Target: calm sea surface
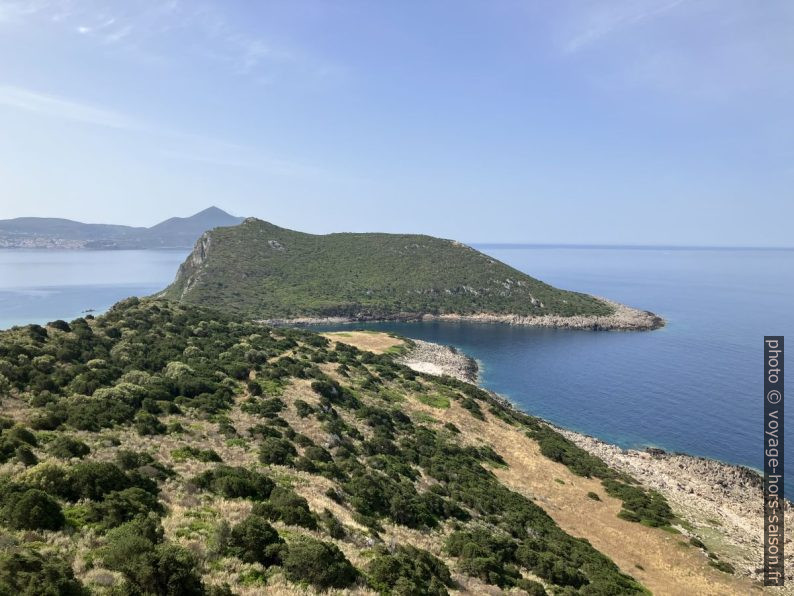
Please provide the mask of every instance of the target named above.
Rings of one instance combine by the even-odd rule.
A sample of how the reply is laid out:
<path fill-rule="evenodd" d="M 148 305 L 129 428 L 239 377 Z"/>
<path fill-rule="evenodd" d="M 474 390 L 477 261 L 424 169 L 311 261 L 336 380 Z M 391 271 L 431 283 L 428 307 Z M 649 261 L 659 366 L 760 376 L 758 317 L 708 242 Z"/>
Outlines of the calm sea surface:
<path fill-rule="evenodd" d="M 627 447 L 656 446 L 758 468 L 762 467 L 763 364 L 763 335 L 794 335 L 794 251 L 748 250 L 620 249 L 563 248 L 479 248 L 501 260 L 556 286 L 604 296 L 663 315 L 669 324 L 654 332 L 591 332 L 512 327 L 505 325 L 430 323 L 357 325 L 365 328 L 390 330 L 411 337 L 454 345 L 481 361 L 483 385 L 505 395 L 528 411 L 563 426 Z M 794 495 L 794 439 L 788 445 L 786 494 Z M 794 422 L 789 408 L 789 429 Z"/>
<path fill-rule="evenodd" d="M 173 280 L 178 267 L 188 254 L 186 250 L 79 251 L 57 250 L 0 250 L 0 329 L 28 323 L 43 323 L 57 319 L 71 320 L 90 310 L 102 312 L 124 297 L 149 295 L 165 287 Z"/>
<path fill-rule="evenodd" d="M 483 385 L 505 395 L 530 412 L 562 425 L 628 447 L 652 445 L 759 468 L 762 464 L 762 335 L 794 335 L 794 251 L 759 250 L 609 249 L 531 247 L 509 248 L 480 247 L 485 252 L 556 286 L 604 296 L 661 314 L 669 324 L 655 332 L 594 332 L 521 328 L 502 325 L 431 323 L 362 324 L 355 327 L 396 331 L 406 336 L 454 345 L 481 361 Z M 171 282 L 187 251 L 0 251 L 0 326 L 74 318 L 87 308 L 101 311 L 125 296 L 151 294 Z M 789 443 L 786 494 L 794 495 L 794 444 Z"/>

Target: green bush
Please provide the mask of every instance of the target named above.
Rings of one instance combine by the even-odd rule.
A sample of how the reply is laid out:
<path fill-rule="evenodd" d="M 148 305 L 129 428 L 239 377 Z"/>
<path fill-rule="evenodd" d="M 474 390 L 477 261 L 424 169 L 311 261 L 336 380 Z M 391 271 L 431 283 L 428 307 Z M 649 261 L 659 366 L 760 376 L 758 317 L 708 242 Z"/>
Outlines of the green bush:
<path fill-rule="evenodd" d="M 266 519 L 258 515 L 252 514 L 232 528 L 229 540 L 229 553 L 248 563 L 257 562 L 267 566 L 280 563 L 284 549 L 284 542 L 273 527 L 268 523 Z"/>
<path fill-rule="evenodd" d="M 440 596 L 448 594 L 447 588 L 453 585 L 450 572 L 444 562 L 427 552 L 409 545 L 398 545 L 392 553 L 384 548 L 378 549 L 375 557 L 367 566 L 370 583 L 375 590 L 382 594 L 398 594 L 422 596 Z"/>
<path fill-rule="evenodd" d="M 186 446 L 174 450 L 170 453 L 174 461 L 184 461 L 188 459 L 192 459 L 204 462 L 221 462 L 222 460 L 220 456 L 213 449 L 204 450 L 191 446 Z"/>
<path fill-rule="evenodd" d="M 48 452 L 54 456 L 62 459 L 81 458 L 90 453 L 90 447 L 83 442 L 67 435 L 59 435 L 48 445 Z"/>
<path fill-rule="evenodd" d="M 138 487 L 133 487 L 119 491 L 114 491 L 107 494 L 102 502 L 96 503 L 91 503 L 87 517 L 88 521 L 97 523 L 104 528 L 114 528 L 139 516 L 145 516 L 151 512 L 161 515 L 165 511 L 156 496 Z"/>
<path fill-rule="evenodd" d="M 300 418 L 305 418 L 314 413 L 315 409 L 307 402 L 300 399 L 296 399 L 293 404 L 297 413 Z"/>
<path fill-rule="evenodd" d="M 130 479 L 114 464 L 107 462 L 86 461 L 75 464 L 68 472 L 68 477 L 71 488 L 77 498 L 84 498 L 94 500 L 100 500 L 107 494 L 113 491 L 122 490 L 129 487 L 131 483 Z"/>
<path fill-rule="evenodd" d="M 672 520 L 674 515 L 665 498 L 655 491 L 645 489 L 639 486 L 629 484 L 613 479 L 604 479 L 602 482 L 608 494 L 622 500 L 624 509 L 621 516 L 632 521 L 639 521 L 647 525 L 656 527 L 668 525 Z"/>
<path fill-rule="evenodd" d="M 88 596 L 88 592 L 75 578 L 70 564 L 50 555 L 44 556 L 33 551 L 12 551 L 0 551 L 0 594 L 6 595 L 29 596 Z"/>
<path fill-rule="evenodd" d="M 228 498 L 249 498 L 255 500 L 264 500 L 269 497 L 275 485 L 268 477 L 245 468 L 221 465 L 206 471 L 192 480 L 198 487 L 206 489 Z"/>
<path fill-rule="evenodd" d="M 21 426 L 15 426 L 10 429 L 3 432 L 3 438 L 18 443 L 25 443 L 31 446 L 37 446 L 38 442 L 34 434 L 26 428 Z"/>
<path fill-rule="evenodd" d="M 277 520 L 289 525 L 303 526 L 309 529 L 316 529 L 317 525 L 316 517 L 311 511 L 305 498 L 300 496 L 290 489 L 279 487 L 275 487 L 267 501 L 255 504 L 252 513 L 273 521 Z"/>
<path fill-rule="evenodd" d="M 285 465 L 291 463 L 297 452 L 291 442 L 287 440 L 273 437 L 268 437 L 262 443 L 259 454 L 259 459 L 262 463 L 269 464 Z"/>
<path fill-rule="evenodd" d="M 24 445 L 19 445 L 15 450 L 15 456 L 17 460 L 25 466 L 28 467 L 36 465 L 38 462 L 38 458 L 32 450 L 28 446 Z"/>
<path fill-rule="evenodd" d="M 332 588 L 343 588 L 349 586 L 356 580 L 358 573 L 339 548 L 334 544 L 317 540 L 303 535 L 290 544 L 287 553 L 283 558 L 283 566 L 286 577 L 293 582 L 306 582 L 321 590 Z"/>
<path fill-rule="evenodd" d="M 157 416 L 145 411 L 140 411 L 135 418 L 135 428 L 139 435 L 152 435 L 165 434 L 167 430 L 166 425 L 161 422 Z"/>
<path fill-rule="evenodd" d="M 37 489 L 29 489 L 21 493 L 15 493 L 3 500 L 8 501 L 3 508 L 2 513 L 3 518 L 9 526 L 18 529 L 36 530 L 40 529 L 47 530 L 58 530 L 63 527 L 65 520 L 60 505 L 45 492 Z"/>
<path fill-rule="evenodd" d="M 199 596 L 204 594 L 204 588 L 197 572 L 198 563 L 191 552 L 175 544 L 161 542 L 163 534 L 162 529 L 154 517 L 140 517 L 108 532 L 106 545 L 98 552 L 105 566 L 124 575 L 131 588 L 126 591 L 135 594 L 155 594 L 167 596 Z"/>

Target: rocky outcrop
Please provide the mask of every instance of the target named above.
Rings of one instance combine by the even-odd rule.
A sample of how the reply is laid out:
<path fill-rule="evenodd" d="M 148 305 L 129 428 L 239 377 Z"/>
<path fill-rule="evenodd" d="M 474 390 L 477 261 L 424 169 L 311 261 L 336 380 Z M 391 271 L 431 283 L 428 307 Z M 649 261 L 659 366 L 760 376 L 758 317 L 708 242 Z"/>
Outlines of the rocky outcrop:
<path fill-rule="evenodd" d="M 188 256 L 186 260 L 179 266 L 173 285 L 181 288 L 180 295 L 181 300 L 198 281 L 202 273 L 202 265 L 206 261 L 209 251 L 211 243 L 211 234 L 204 232 L 197 241 L 192 252 Z"/>
<path fill-rule="evenodd" d="M 413 345 L 408 353 L 396 360 L 401 363 L 418 372 L 437 375 L 447 375 L 469 383 L 477 383 L 479 366 L 475 360 L 452 347 L 419 340 L 412 340 Z"/>
<path fill-rule="evenodd" d="M 593 330 L 651 330 L 663 327 L 665 323 L 663 319 L 654 313 L 637 309 L 612 301 L 599 298 L 614 308 L 614 313 L 607 315 L 577 316 L 543 315 L 533 315 L 527 316 L 503 314 L 483 313 L 468 315 L 451 314 L 433 315 L 422 315 L 421 320 L 433 320 L 490 323 L 504 323 L 512 325 Z"/>
<path fill-rule="evenodd" d="M 710 459 L 677 453 L 669 453 L 661 449 L 627 450 L 592 437 L 560 428 L 552 427 L 581 448 L 605 461 L 610 467 L 629 474 L 644 485 L 663 494 L 679 516 L 689 523 L 679 528 L 684 534 L 698 538 L 736 568 L 738 573 L 762 580 L 763 552 L 763 479 L 759 473 L 746 467 L 733 465 Z M 792 534 L 791 502 L 785 501 L 786 544 L 790 542 Z M 787 547 L 786 565 L 787 583 L 794 580 L 794 553 Z"/>

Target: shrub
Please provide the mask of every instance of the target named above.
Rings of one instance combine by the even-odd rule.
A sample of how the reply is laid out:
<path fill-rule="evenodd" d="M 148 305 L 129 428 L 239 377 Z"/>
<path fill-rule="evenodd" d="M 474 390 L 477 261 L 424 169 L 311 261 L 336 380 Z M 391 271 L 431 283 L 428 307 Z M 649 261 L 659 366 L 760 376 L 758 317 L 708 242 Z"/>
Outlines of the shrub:
<path fill-rule="evenodd" d="M 320 515 L 320 519 L 329 535 L 330 536 L 335 539 L 343 539 L 347 534 L 345 527 L 339 520 L 327 507 Z"/>
<path fill-rule="evenodd" d="M 602 481 L 607 493 L 622 500 L 624 509 L 621 513 L 621 517 L 633 521 L 639 521 L 650 526 L 664 526 L 670 523 L 674 516 L 672 511 L 664 497 L 655 491 L 649 490 L 612 479 L 607 478 Z"/>
<path fill-rule="evenodd" d="M 38 553 L 31 551 L 6 551 L 0 553 L 0 594 L 15 594 L 21 596 L 85 596 L 89 594 L 75 578 L 70 565 L 56 557 L 49 556 L 45 557 Z"/>
<path fill-rule="evenodd" d="M 281 521 L 289 525 L 296 525 L 305 527 L 309 529 L 316 529 L 317 525 L 316 518 L 309 508 L 307 500 L 289 489 L 275 486 L 268 501 L 256 504 L 253 509 L 252 513 L 259 515 L 268 519 Z"/>
<path fill-rule="evenodd" d="M 194 478 L 193 482 L 198 486 L 216 493 L 228 498 L 248 498 L 256 500 L 264 500 L 269 497 L 275 485 L 268 477 L 241 467 L 235 467 L 221 465 L 207 471 Z"/>
<path fill-rule="evenodd" d="M 139 435 L 151 435 L 166 434 L 167 427 L 154 415 L 145 411 L 140 411 L 135 419 L 135 427 Z"/>
<path fill-rule="evenodd" d="M 162 543 L 162 529 L 156 519 L 151 517 L 137 518 L 110 531 L 107 536 L 107 544 L 99 552 L 105 566 L 112 570 L 121 572 L 132 586 L 131 593 L 158 594 L 173 596 L 198 596 L 204 594 L 204 589 L 196 570 L 198 563 L 190 551 L 172 543 Z"/>
<path fill-rule="evenodd" d="M 172 458 L 176 461 L 184 461 L 188 459 L 192 459 L 204 462 L 221 462 L 222 460 L 220 456 L 213 449 L 205 450 L 190 446 L 186 446 L 174 450 L 171 452 Z"/>
<path fill-rule="evenodd" d="M 257 562 L 267 566 L 280 563 L 284 546 L 284 542 L 273 527 L 262 517 L 252 514 L 232 528 L 229 540 L 229 553 L 249 563 Z"/>
<path fill-rule="evenodd" d="M 460 434 L 460 430 L 458 428 L 454 423 L 448 422 L 444 424 L 444 429 L 448 430 L 454 434 Z"/>
<path fill-rule="evenodd" d="M 259 398 L 249 398 L 241 407 L 242 411 L 250 414 L 268 418 L 274 418 L 285 406 L 284 402 L 278 398 L 263 399 Z"/>
<path fill-rule="evenodd" d="M 37 446 L 37 440 L 34 434 L 29 430 L 21 426 L 15 426 L 3 433 L 3 438 L 18 443 L 25 443 L 32 446 Z"/>
<path fill-rule="evenodd" d="M 268 437 L 263 442 L 259 454 L 259 459 L 262 463 L 284 465 L 291 463 L 292 459 L 298 454 L 291 442 L 282 438 Z"/>
<path fill-rule="evenodd" d="M 113 491 L 122 490 L 129 487 L 131 483 L 129 478 L 114 464 L 107 462 L 88 461 L 77 463 L 68 473 L 69 481 L 72 489 L 78 498 L 84 498 L 94 500 L 100 500 L 105 495 Z"/>
<path fill-rule="evenodd" d="M 297 413 L 299 417 L 304 418 L 314 413 L 314 408 L 307 402 L 303 400 L 298 399 L 294 401 L 294 406 Z"/>
<path fill-rule="evenodd" d="M 31 449 L 27 446 L 23 445 L 19 445 L 15 450 L 15 456 L 17 460 L 25 466 L 28 467 L 38 464 L 38 458 Z"/>
<path fill-rule="evenodd" d="M 590 491 L 587 493 L 587 497 L 591 499 L 596 501 L 600 501 L 601 500 L 598 494 L 592 491 Z"/>
<path fill-rule="evenodd" d="M 59 319 L 51 322 L 47 323 L 47 326 L 65 332 L 70 332 L 71 328 L 67 322 Z"/>
<path fill-rule="evenodd" d="M 13 495 L 3 509 L 3 517 L 10 526 L 17 529 L 38 530 L 58 530 L 63 527 L 65 520 L 60 505 L 45 492 L 37 489 L 29 489 L 22 493 Z"/>
<path fill-rule="evenodd" d="M 90 448 L 85 443 L 67 435 L 59 435 L 56 439 L 52 441 L 48 447 L 49 454 L 62 459 L 81 458 L 90 453 Z"/>
<path fill-rule="evenodd" d="M 333 458 L 329 452 L 325 449 L 317 445 L 311 445 L 305 449 L 304 454 L 306 458 L 316 462 L 329 463 L 333 462 Z"/>
<path fill-rule="evenodd" d="M 368 564 L 367 569 L 372 587 L 382 594 L 389 594 L 393 593 L 434 596 L 440 596 L 448 594 L 446 587 L 453 585 L 450 572 L 445 563 L 424 550 L 408 545 L 400 545 L 391 553 L 383 548 L 379 549 L 375 558 Z"/>
<path fill-rule="evenodd" d="M 709 561 L 709 565 L 724 573 L 733 574 L 735 573 L 735 568 L 729 563 L 725 561 Z"/>
<path fill-rule="evenodd" d="M 343 588 L 352 584 L 356 579 L 358 574 L 356 570 L 336 545 L 304 536 L 299 538 L 290 544 L 287 553 L 283 558 L 283 565 L 286 577 L 295 582 L 306 582 L 321 590 L 332 588 Z"/>
<path fill-rule="evenodd" d="M 161 514 L 165 511 L 156 496 L 138 487 L 133 487 L 119 491 L 114 491 L 107 494 L 102 502 L 90 504 L 87 520 L 98 523 L 104 528 L 114 528 L 139 516 L 145 516 L 151 512 Z"/>
<path fill-rule="evenodd" d="M 48 462 L 40 465 L 30 471 L 26 476 L 27 480 L 31 485 L 44 491 L 52 495 L 56 495 L 67 500 L 77 500 L 79 497 L 73 487 L 67 469 L 62 466 Z"/>

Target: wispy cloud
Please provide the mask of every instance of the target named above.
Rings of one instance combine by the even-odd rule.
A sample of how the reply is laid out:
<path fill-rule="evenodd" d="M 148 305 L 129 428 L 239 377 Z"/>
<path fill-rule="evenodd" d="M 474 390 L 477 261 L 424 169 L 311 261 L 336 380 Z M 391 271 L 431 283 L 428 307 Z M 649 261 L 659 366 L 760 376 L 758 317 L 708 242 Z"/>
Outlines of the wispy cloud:
<path fill-rule="evenodd" d="M 582 68 L 581 75 L 605 92 L 617 95 L 626 91 L 645 90 L 687 100 L 729 102 L 754 95 L 765 100 L 775 95 L 793 93 L 791 57 L 794 45 L 791 27 L 794 22 L 794 4 L 784 0 L 771 0 L 761 12 L 752 0 L 556 0 L 550 0 L 534 13 L 544 24 L 553 48 L 569 67 Z"/>
<path fill-rule="evenodd" d="M 584 18 L 578 29 L 564 44 L 564 52 L 573 53 L 583 49 L 590 45 L 619 31 L 653 19 L 676 8 L 690 0 L 646 0 L 638 2 L 608 2 L 598 3 L 592 11 L 583 10 Z"/>
<path fill-rule="evenodd" d="M 228 66 L 230 73 L 246 76 L 259 81 L 276 71 L 300 73 L 305 76 L 325 77 L 330 72 L 340 71 L 325 58 L 309 54 L 301 48 L 289 47 L 275 41 L 263 31 L 260 23 L 244 22 L 231 18 L 226 4 L 217 2 L 129 0 L 122 3 L 109 3 L 98 0 L 0 0 L 0 25 L 5 21 L 21 22 L 30 21 L 38 25 L 48 23 L 107 46 L 113 46 L 149 57 L 157 56 L 162 60 L 176 61 L 183 54 L 193 62 L 197 55 Z"/>
<path fill-rule="evenodd" d="M 262 171 L 271 174 L 294 177 L 307 177 L 328 176 L 328 172 L 318 167 L 273 157 L 255 148 L 202 135 L 187 133 L 160 127 L 120 112 L 70 99 L 12 86 L 0 86 L 0 106 L 32 113 L 47 117 L 130 133 L 140 133 L 153 139 L 156 145 L 154 153 L 167 159 Z"/>
<path fill-rule="evenodd" d="M 57 96 L 37 92 L 22 88 L 10 86 L 0 86 L 0 105 L 56 118 L 115 129 L 132 130 L 142 130 L 143 124 L 124 114 L 111 110 Z"/>

